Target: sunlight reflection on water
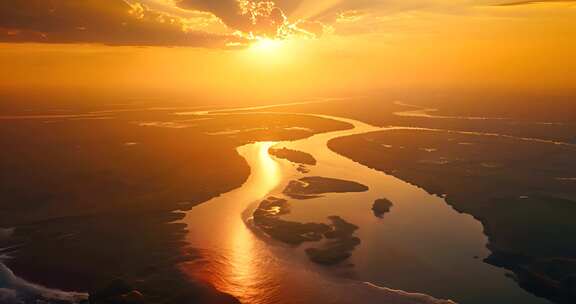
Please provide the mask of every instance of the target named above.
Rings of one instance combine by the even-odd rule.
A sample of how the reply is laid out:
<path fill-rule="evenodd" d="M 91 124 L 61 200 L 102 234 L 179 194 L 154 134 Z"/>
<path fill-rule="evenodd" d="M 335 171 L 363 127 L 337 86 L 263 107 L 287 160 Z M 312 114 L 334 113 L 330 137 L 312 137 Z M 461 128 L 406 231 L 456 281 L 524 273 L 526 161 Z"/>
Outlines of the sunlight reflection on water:
<path fill-rule="evenodd" d="M 275 275 L 271 274 L 270 270 L 275 268 L 268 265 L 274 261 L 265 244 L 255 237 L 243 221 L 241 215 L 251 204 L 259 201 L 279 186 L 282 179 L 280 165 L 269 155 L 268 150 L 276 142 L 258 142 L 237 148 L 238 152 L 245 158 L 251 167 L 251 174 L 243 186 L 232 191 L 193 208 L 187 215 L 185 221 L 189 226 L 191 231 L 188 236 L 188 241 L 192 247 L 201 249 L 205 259 L 201 263 L 195 262 L 185 265 L 183 270 L 191 276 L 210 282 L 219 290 L 233 295 L 245 303 L 258 303 L 266 299 L 264 303 L 268 301 L 273 297 L 278 284 L 273 282 Z"/>
<path fill-rule="evenodd" d="M 231 285 L 223 288 L 226 290 L 234 289 L 231 294 L 244 294 L 251 298 L 262 292 L 263 287 L 260 283 L 268 281 L 266 273 L 267 269 L 262 267 L 257 261 L 263 256 L 257 256 L 258 248 L 255 248 L 254 237 L 242 222 L 242 226 L 231 230 L 229 241 L 231 249 L 229 260 L 223 272 L 225 277 L 229 278 Z M 280 183 L 280 171 L 278 163 L 270 157 L 268 150 L 274 143 L 268 142 L 256 144 L 258 149 L 256 164 L 261 170 L 254 170 L 254 177 L 253 182 L 260 186 L 250 187 L 252 193 L 248 194 L 252 198 L 259 199 L 264 197 Z"/>

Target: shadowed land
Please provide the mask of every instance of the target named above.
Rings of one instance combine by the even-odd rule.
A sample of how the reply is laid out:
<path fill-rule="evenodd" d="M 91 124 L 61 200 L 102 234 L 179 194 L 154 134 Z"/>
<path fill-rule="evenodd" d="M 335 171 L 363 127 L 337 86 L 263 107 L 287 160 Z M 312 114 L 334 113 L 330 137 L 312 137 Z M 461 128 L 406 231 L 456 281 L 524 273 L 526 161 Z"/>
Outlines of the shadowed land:
<path fill-rule="evenodd" d="M 350 257 L 352 252 L 356 246 L 360 244 L 360 239 L 352 235 L 359 227 L 347 222 L 339 216 L 329 216 L 330 224 L 320 223 L 302 223 L 291 221 L 281 219 L 281 216 L 290 213 L 288 200 L 274 197 L 270 197 L 261 202 L 257 209 L 253 212 L 253 221 L 256 227 L 272 238 L 291 245 L 299 245 L 305 242 L 317 242 L 322 241 L 318 247 L 307 248 L 306 253 L 313 262 L 320 264 L 331 265 L 340 263 Z"/>
<path fill-rule="evenodd" d="M 197 301 L 204 303 L 236 303 L 235 298 L 218 292 L 203 282 L 192 281 L 180 272 L 178 265 L 184 261 L 198 258 L 198 253 L 184 242 L 187 226 L 173 222 L 180 219 L 184 211 L 219 194 L 240 186 L 249 174 L 249 168 L 236 151 L 236 147 L 257 140 L 287 140 L 305 138 L 316 133 L 349 128 L 347 124 L 316 118 L 280 115 L 260 115 L 216 116 L 206 120 L 194 116 L 174 115 L 170 110 L 135 110 L 100 113 L 94 118 L 53 116 L 37 119 L 15 119 L 0 121 L 0 142 L 3 147 L 0 159 L 0 220 L 3 228 L 15 228 L 11 236 L 0 240 L 0 245 L 11 258 L 4 261 L 16 274 L 32 282 L 59 289 L 85 291 L 96 295 L 102 293 L 110 283 L 119 280 L 151 302 L 178 303 Z M 230 129 L 239 131 L 230 134 Z"/>
<path fill-rule="evenodd" d="M 314 157 L 310 154 L 305 152 L 293 150 L 286 148 L 276 149 L 273 148 L 269 149 L 269 153 L 274 156 L 282 159 L 286 159 L 294 163 L 295 163 L 313 166 L 316 165 L 316 161 Z"/>
<path fill-rule="evenodd" d="M 388 212 L 389 212 L 393 205 L 393 203 L 389 201 L 390 200 L 384 198 L 380 198 L 375 200 L 372 207 L 372 210 L 375 216 L 379 218 L 383 218 L 384 214 Z"/>
<path fill-rule="evenodd" d="M 428 192 L 446 197 L 446 201 L 459 211 L 471 214 L 482 222 L 489 237 L 489 247 L 492 253 L 487 262 L 510 269 L 515 272 L 515 278 L 521 286 L 538 295 L 547 297 L 561 303 L 570 303 L 576 296 L 574 280 L 576 261 L 576 242 L 572 236 L 576 233 L 576 223 L 573 219 L 576 212 L 576 189 L 573 180 L 567 178 L 576 172 L 573 161 L 576 157 L 576 149 L 552 144 L 531 142 L 499 137 L 461 134 L 416 130 L 391 130 L 335 139 L 328 144 L 330 148 L 369 167 L 380 170 L 426 189 Z"/>
<path fill-rule="evenodd" d="M 314 176 L 312 177 L 304 177 L 300 179 L 291 181 L 284 190 L 283 193 L 292 198 L 299 199 L 310 199 L 319 197 L 326 193 L 363 192 L 369 190 L 366 186 L 355 182 L 331 178 Z"/>
<path fill-rule="evenodd" d="M 311 154 L 304 152 L 290 149 L 286 148 L 276 149 L 272 148 L 268 150 L 269 154 L 281 159 L 285 159 L 297 165 L 297 170 L 302 173 L 308 173 L 309 171 L 308 166 L 316 166 L 316 160 Z"/>

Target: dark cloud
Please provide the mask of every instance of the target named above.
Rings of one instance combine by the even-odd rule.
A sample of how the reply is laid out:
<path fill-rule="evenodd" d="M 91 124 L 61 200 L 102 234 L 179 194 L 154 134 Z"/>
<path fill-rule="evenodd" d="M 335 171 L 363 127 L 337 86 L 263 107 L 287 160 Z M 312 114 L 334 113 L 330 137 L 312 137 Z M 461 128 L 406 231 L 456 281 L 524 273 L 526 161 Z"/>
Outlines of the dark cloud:
<path fill-rule="evenodd" d="M 175 0 L 176 7 L 169 4 L 151 0 L 0 0 L 0 42 L 78 43 L 99 43 L 111 45 L 174 46 L 198 46 L 207 47 L 246 46 L 248 40 L 256 37 L 283 38 L 293 35 L 302 35 L 317 37 L 323 33 L 324 27 L 319 21 L 300 20 L 290 23 L 284 9 L 293 10 L 305 0 L 280 0 L 281 8 L 275 1 L 257 0 Z M 198 30 L 193 24 L 214 24 L 227 25 L 228 30 L 212 32 Z"/>
<path fill-rule="evenodd" d="M 219 18 L 229 27 L 236 30 L 256 36 L 277 37 L 282 35 L 282 32 L 287 30 L 288 26 L 287 19 L 283 10 L 272 1 L 229 0 L 222 0 L 218 1 L 212 0 L 181 0 L 176 3 L 180 8 L 191 10 L 197 10 L 210 12 Z"/>
<path fill-rule="evenodd" d="M 306 19 L 295 19 L 289 20 L 288 16 L 295 10 L 308 0 L 277 0 L 273 1 L 261 0 L 224 0 L 220 1 L 206 0 L 177 0 L 177 5 L 181 8 L 188 10 L 196 10 L 209 12 L 216 16 L 231 29 L 241 32 L 244 37 L 252 38 L 257 37 L 263 37 L 279 39 L 295 36 L 314 38 L 321 37 L 328 29 L 323 23 L 318 20 Z"/>
<path fill-rule="evenodd" d="M 149 9 L 141 4 L 130 4 L 123 0 L 0 0 L 0 41 L 5 42 L 83 43 L 98 43 L 114 45 L 142 45 L 223 47 L 230 42 L 238 42 L 239 38 L 228 35 L 185 30 L 185 23 L 182 19 Z"/>
<path fill-rule="evenodd" d="M 231 27 L 244 27 L 250 21 L 240 13 L 240 7 L 237 0 L 177 0 L 177 5 L 183 9 L 204 11 L 212 13 L 219 18 L 226 24 Z"/>

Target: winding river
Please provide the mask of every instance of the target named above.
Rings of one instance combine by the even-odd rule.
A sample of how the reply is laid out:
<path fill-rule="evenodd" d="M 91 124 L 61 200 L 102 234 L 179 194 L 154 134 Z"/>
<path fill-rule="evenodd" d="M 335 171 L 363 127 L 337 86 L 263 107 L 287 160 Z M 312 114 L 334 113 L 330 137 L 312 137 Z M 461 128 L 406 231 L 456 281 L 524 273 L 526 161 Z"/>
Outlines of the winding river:
<path fill-rule="evenodd" d="M 475 304 L 500 303 L 543 304 L 550 302 L 534 296 L 521 289 L 513 280 L 505 276 L 505 270 L 488 265 L 481 260 L 491 253 L 486 249 L 487 240 L 480 223 L 469 215 L 459 213 L 450 207 L 443 198 L 431 195 L 419 188 L 394 177 L 366 167 L 333 152 L 327 146 L 328 141 L 339 137 L 396 128 L 379 128 L 358 121 L 333 116 L 291 113 L 341 121 L 352 125 L 352 129 L 318 134 L 302 140 L 279 142 L 257 142 L 236 148 L 239 154 L 244 157 L 251 169 L 251 174 L 241 187 L 221 195 L 195 207 L 186 214 L 184 221 L 188 226 L 187 242 L 189 247 L 199 251 L 201 258 L 181 265 L 181 269 L 193 279 L 206 281 L 221 291 L 231 294 L 245 304 L 371 303 L 404 304 L 449 303 Z M 349 180 L 361 183 L 369 187 L 368 192 L 333 194 L 307 200 L 290 200 L 291 212 L 285 218 L 296 221 L 326 222 L 328 216 L 337 215 L 360 227 L 356 235 L 362 240 L 348 262 L 340 266 L 328 267 L 318 266 L 307 259 L 302 247 L 293 247 L 268 239 L 250 225 L 250 216 L 256 205 L 268 196 L 279 196 L 289 181 L 304 176 L 319 176 Z M 50 289 L 26 281 L 14 275 L 1 261 L 5 258 L 0 250 L 0 285 L 18 289 L 31 298 L 42 298 L 74 303 L 86 298 L 88 294 Z M 311 153 L 319 162 L 307 173 L 300 173 L 292 163 L 269 156 L 268 151 L 271 146 L 288 148 Z M 375 217 L 370 210 L 373 200 L 385 197 L 395 204 L 382 219 Z M 224 115 L 235 110 L 241 113 L 264 113 L 271 106 L 227 110 L 179 113 L 183 115 Z M 521 140 L 569 145 L 571 144 L 521 137 Z M 467 132 L 478 136 L 507 136 L 498 134 Z M 434 130 L 441 132 L 458 132 L 443 130 Z M 10 294 L 0 293 L 4 298 Z"/>
<path fill-rule="evenodd" d="M 387 129 L 372 126 L 355 120 L 323 115 L 301 114 L 335 120 L 352 124 L 352 129 L 318 134 L 302 140 L 281 142 L 258 142 L 239 147 L 237 152 L 245 158 L 251 169 L 251 175 L 241 187 L 219 196 L 193 208 L 184 219 L 189 228 L 187 239 L 190 246 L 201 251 L 201 259 L 182 265 L 182 270 L 195 279 L 205 280 L 220 290 L 231 294 L 247 304 L 287 303 L 451 303 L 456 302 L 466 304 L 506 303 L 541 304 L 549 302 L 529 294 L 505 275 L 505 270 L 486 264 L 481 260 L 490 254 L 486 248 L 487 240 L 480 223 L 469 215 L 459 213 L 450 207 L 443 198 L 431 195 L 419 188 L 394 177 L 366 167 L 333 152 L 326 146 L 329 140 L 344 136 Z M 255 206 L 267 196 L 279 196 L 288 181 L 305 176 L 321 176 L 355 181 L 368 186 L 371 190 L 361 193 L 330 194 L 319 198 L 301 201 L 291 200 L 291 212 L 285 218 L 298 221 L 326 222 L 326 216 L 337 215 L 361 227 L 356 233 L 362 242 L 346 265 L 331 267 L 318 266 L 308 260 L 300 247 L 288 246 L 266 238 L 250 225 L 250 216 Z M 298 172 L 290 162 L 270 157 L 268 150 L 271 146 L 288 148 L 311 153 L 319 162 L 305 174 Z M 373 201 L 384 196 L 394 203 L 392 210 L 381 219 L 374 216 L 370 209 Z M 264 113 L 265 107 L 227 110 L 241 110 L 245 113 Z M 227 115 L 225 111 L 187 113 L 197 115 Z"/>

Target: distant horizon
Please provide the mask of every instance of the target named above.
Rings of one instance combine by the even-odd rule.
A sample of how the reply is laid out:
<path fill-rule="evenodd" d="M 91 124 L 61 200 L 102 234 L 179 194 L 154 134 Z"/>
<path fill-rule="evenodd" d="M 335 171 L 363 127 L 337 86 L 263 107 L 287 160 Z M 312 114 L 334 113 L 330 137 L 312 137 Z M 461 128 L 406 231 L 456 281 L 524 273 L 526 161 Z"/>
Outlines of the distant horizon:
<path fill-rule="evenodd" d="M 171 91 L 193 92 L 201 96 L 229 99 L 239 96 L 261 98 L 310 96 L 379 90 L 389 88 L 459 88 L 543 92 L 575 91 L 576 83 L 571 71 L 576 70 L 576 43 L 570 37 L 576 36 L 576 22 L 573 17 L 575 1 L 512 1 L 484 0 L 477 2 L 436 0 L 376 1 L 267 1 L 229 0 L 217 2 L 201 0 L 121 0 L 87 1 L 80 5 L 71 5 L 65 0 L 43 2 L 7 0 L 0 4 L 0 64 L 4 72 L 0 76 L 0 84 L 16 88 L 81 88 L 117 91 L 157 89 Z"/>

